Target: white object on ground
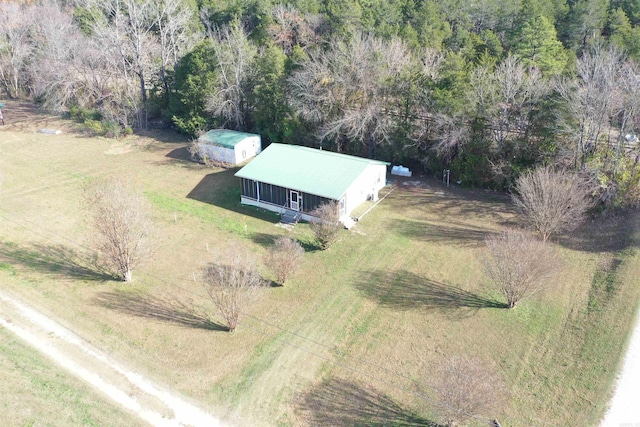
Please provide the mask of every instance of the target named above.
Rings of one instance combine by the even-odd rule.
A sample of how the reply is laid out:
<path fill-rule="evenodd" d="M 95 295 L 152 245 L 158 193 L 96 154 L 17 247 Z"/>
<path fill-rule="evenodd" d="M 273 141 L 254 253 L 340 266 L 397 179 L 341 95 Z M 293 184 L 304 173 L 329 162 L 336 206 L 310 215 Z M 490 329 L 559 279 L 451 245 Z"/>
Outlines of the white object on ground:
<path fill-rule="evenodd" d="M 391 172 L 392 175 L 394 175 L 410 177 L 412 176 L 412 172 L 406 167 L 401 166 L 403 165 L 399 165 L 397 166 L 393 166 Z"/>
<path fill-rule="evenodd" d="M 53 129 L 43 128 L 44 129 L 40 129 L 36 132 L 40 133 L 49 134 L 55 134 L 57 135 L 62 133 L 62 131 L 57 129 Z"/>
<path fill-rule="evenodd" d="M 622 369 L 618 376 L 614 390 L 614 394 L 609 403 L 609 408 L 601 424 L 601 427 L 640 427 L 640 310 L 639 310 L 634 329 L 629 344 Z"/>
<path fill-rule="evenodd" d="M 106 354 L 99 351 L 73 332 L 51 319 L 29 307 L 5 291 L 0 290 L 0 325 L 13 333 L 56 363 L 93 387 L 119 405 L 135 413 L 138 417 L 154 426 L 169 427 L 194 426 L 211 427 L 222 425 L 219 421 L 201 409 L 153 383 L 139 374 L 118 363 Z M 159 407 L 164 410 L 158 412 Z"/>

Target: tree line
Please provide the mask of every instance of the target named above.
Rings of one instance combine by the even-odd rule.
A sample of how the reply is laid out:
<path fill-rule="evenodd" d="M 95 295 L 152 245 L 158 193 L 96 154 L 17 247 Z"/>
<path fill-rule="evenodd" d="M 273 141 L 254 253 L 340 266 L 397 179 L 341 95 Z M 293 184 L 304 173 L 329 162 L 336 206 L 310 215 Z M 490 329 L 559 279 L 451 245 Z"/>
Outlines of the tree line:
<path fill-rule="evenodd" d="M 391 161 L 436 174 L 446 168 L 464 185 L 509 188 L 526 169 L 549 164 L 581 172 L 596 185 L 596 197 L 606 206 L 635 205 L 640 181 L 635 133 L 639 123 L 640 61 L 640 6 L 632 0 L 557 0 L 460 2 L 448 0 L 302 0 L 279 2 L 272 0 L 45 0 L 38 2 L 0 4 L 0 86 L 7 97 L 32 97 L 46 110 L 70 114 L 98 132 L 114 135 L 164 122 L 193 137 L 210 128 L 221 127 L 259 133 L 265 142 L 295 143 Z"/>

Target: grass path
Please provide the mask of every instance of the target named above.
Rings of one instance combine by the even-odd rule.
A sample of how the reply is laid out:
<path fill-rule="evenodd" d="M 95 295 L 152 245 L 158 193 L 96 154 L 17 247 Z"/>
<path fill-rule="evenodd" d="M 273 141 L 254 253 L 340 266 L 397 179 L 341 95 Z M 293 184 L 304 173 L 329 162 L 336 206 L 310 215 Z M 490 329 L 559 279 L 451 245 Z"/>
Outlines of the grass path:
<path fill-rule="evenodd" d="M 84 381 L 120 406 L 134 413 L 141 419 L 154 426 L 203 426 L 212 427 L 221 425 L 218 420 L 171 392 L 158 386 L 137 373 L 112 360 L 109 356 L 96 349 L 71 331 L 35 310 L 5 291 L 0 290 L 0 325 L 16 335 L 31 346 L 39 351 L 66 370 Z"/>

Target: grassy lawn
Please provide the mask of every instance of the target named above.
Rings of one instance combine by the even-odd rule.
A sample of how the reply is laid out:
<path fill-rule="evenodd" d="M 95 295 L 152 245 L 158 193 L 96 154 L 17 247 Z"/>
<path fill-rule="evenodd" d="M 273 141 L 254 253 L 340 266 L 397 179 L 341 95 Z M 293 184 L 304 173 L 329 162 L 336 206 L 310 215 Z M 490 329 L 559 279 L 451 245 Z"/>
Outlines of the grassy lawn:
<path fill-rule="evenodd" d="M 552 241 L 564 266 L 547 292 L 506 311 L 499 295 L 490 289 L 479 262 L 484 236 L 517 221 L 507 199 L 498 193 L 445 188 L 429 180 L 418 186 L 401 184 L 326 252 L 314 249 L 308 225 L 300 224 L 290 231 L 276 227 L 276 215 L 239 205 L 239 185 L 231 170 L 211 169 L 183 160 L 184 144 L 133 137 L 129 144 L 71 135 L 46 135 L 4 130 L 0 132 L 0 170 L 4 179 L 0 191 L 0 283 L 155 380 L 171 386 L 207 405 L 211 412 L 234 425 L 417 425 L 437 422 L 433 373 L 451 355 L 479 356 L 488 360 L 506 383 L 506 403 L 496 413 L 480 415 L 499 419 L 505 426 L 595 426 L 604 410 L 639 299 L 638 215 L 634 213 L 594 220 L 574 235 Z M 133 285 L 111 281 L 92 267 L 82 204 L 82 189 L 91 179 L 122 173 L 142 187 L 153 206 L 158 248 L 153 260 L 135 272 Z M 242 244 L 261 257 L 274 237 L 285 234 L 300 240 L 308 250 L 303 267 L 285 287 L 268 289 L 233 335 L 220 331 L 217 317 L 206 318 L 211 307 L 193 273 L 232 244 Z"/>

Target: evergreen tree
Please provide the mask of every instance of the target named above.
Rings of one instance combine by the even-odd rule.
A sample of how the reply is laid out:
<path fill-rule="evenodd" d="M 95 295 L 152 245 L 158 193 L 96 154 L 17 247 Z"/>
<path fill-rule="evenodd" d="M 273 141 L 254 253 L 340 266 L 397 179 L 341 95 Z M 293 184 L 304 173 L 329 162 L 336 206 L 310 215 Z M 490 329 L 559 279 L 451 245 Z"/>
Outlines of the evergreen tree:
<path fill-rule="evenodd" d="M 254 79 L 250 102 L 254 107 L 251 114 L 255 132 L 260 133 L 270 142 L 283 142 L 288 131 L 287 126 L 291 113 L 286 97 L 286 76 L 285 71 L 286 57 L 282 51 L 272 44 L 261 54 L 259 59 L 256 63 L 257 71 Z"/>
<path fill-rule="evenodd" d="M 171 94 L 169 105 L 169 113 L 178 130 L 183 133 L 194 136 L 201 130 L 205 130 L 211 126 L 212 120 L 205 110 L 205 97 L 212 89 L 215 79 L 215 66 L 212 42 L 208 39 L 201 43 L 181 59 L 175 69 L 174 90 Z"/>
<path fill-rule="evenodd" d="M 513 53 L 523 60 L 523 64 L 539 68 L 544 75 L 550 75 L 559 74 L 565 67 L 567 63 L 567 56 L 561 43 L 557 38 L 556 30 L 546 17 L 539 15 L 526 23 L 516 35 L 513 49 Z"/>

